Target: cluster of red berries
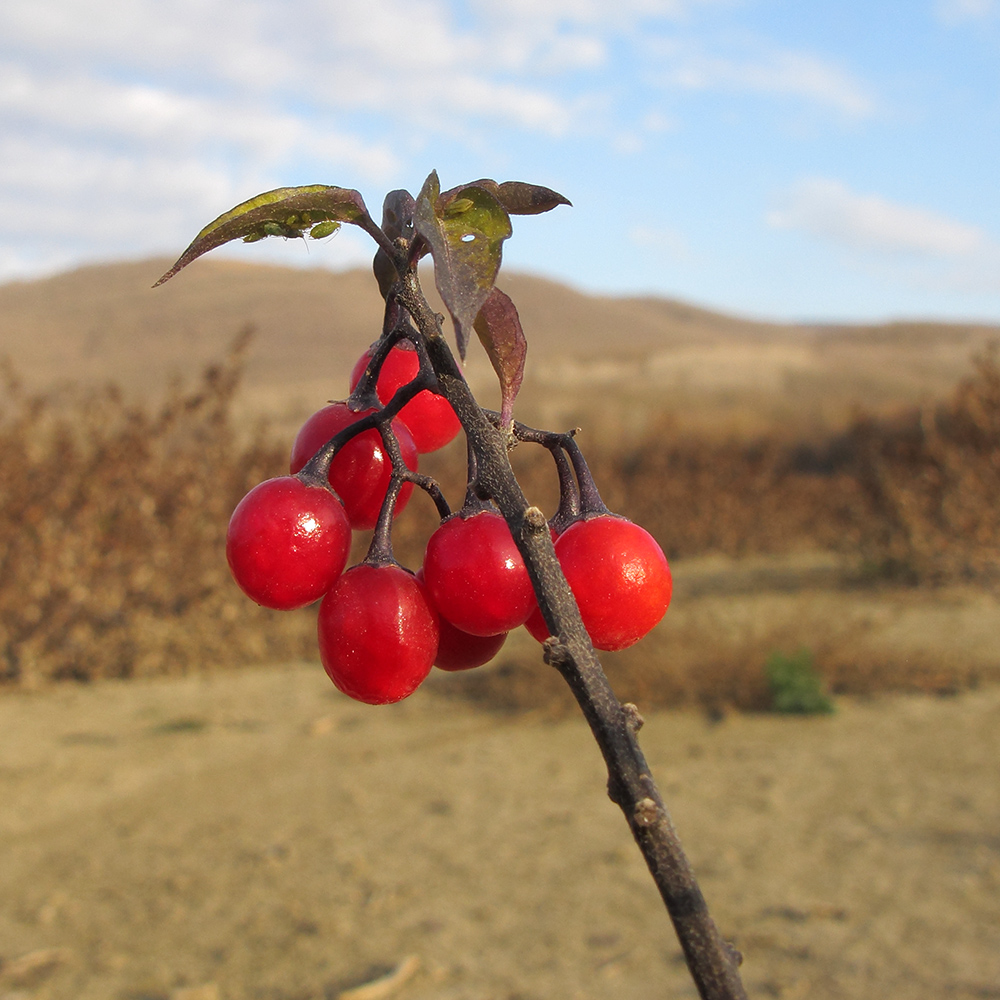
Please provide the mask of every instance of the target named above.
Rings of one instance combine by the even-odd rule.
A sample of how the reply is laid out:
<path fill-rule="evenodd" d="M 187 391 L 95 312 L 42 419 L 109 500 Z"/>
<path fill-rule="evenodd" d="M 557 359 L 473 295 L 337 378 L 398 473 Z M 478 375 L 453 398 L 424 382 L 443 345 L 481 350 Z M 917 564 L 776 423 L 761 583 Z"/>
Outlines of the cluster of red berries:
<path fill-rule="evenodd" d="M 504 518 L 488 503 L 473 502 L 444 519 L 427 543 L 423 566 L 415 575 L 374 547 L 365 561 L 346 570 L 352 530 L 376 527 L 394 472 L 379 428 L 362 429 L 339 447 L 329 462 L 328 483 L 310 480 L 306 466 L 333 438 L 374 411 L 337 402 L 318 410 L 301 428 L 292 447 L 290 475 L 266 481 L 246 495 L 233 513 L 227 536 L 227 557 L 235 580 L 247 595 L 263 606 L 285 610 L 303 607 L 322 598 L 317 621 L 322 664 L 337 687 L 351 697 L 374 705 L 395 702 L 411 694 L 435 665 L 450 672 L 479 666 L 494 658 L 511 630 L 523 625 L 541 642 L 548 634 L 524 563 Z M 663 617 L 671 597 L 671 575 L 661 548 L 643 528 L 598 506 L 580 510 L 579 503 L 573 517 L 560 520 L 560 531 L 552 530 L 557 555 L 596 649 L 621 650 L 644 636 Z M 415 474 L 419 456 L 451 442 L 461 427 L 457 417 L 444 397 L 424 388 L 402 407 L 391 425 L 401 462 Z M 374 388 L 383 405 L 419 375 L 419 356 L 405 340 L 386 354 Z M 407 503 L 414 483 L 406 481 L 394 491 L 392 517 Z M 365 374 L 371 359 L 371 350 L 357 362 L 350 381 L 353 390 Z"/>

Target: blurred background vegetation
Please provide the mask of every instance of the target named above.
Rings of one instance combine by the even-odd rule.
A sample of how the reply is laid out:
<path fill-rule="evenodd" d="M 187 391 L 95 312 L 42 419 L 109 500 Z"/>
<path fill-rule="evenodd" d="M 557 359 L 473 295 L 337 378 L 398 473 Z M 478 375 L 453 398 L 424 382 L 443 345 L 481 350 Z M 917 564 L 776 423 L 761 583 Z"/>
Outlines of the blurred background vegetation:
<path fill-rule="evenodd" d="M 750 324 L 665 302 L 594 300 L 532 278 L 505 285 L 520 305 L 532 352 L 520 417 L 553 427 L 581 424 L 580 440 L 608 505 L 650 529 L 674 563 L 678 595 L 662 626 L 634 649 L 608 657 L 608 670 L 621 695 L 646 705 L 699 704 L 713 711 L 769 707 L 772 696 L 765 667 L 776 656 L 804 649 L 833 693 L 909 689 L 954 691 L 1000 675 L 991 642 L 1000 551 L 1000 373 L 989 330 L 930 326 L 818 331 Z M 281 614 L 256 607 L 231 583 L 223 554 L 228 515 L 243 494 L 260 480 L 286 472 L 291 433 L 308 412 L 345 393 L 349 367 L 378 331 L 378 314 L 357 303 L 362 275 L 332 276 L 224 264 L 205 268 L 173 298 L 141 297 L 138 277 L 156 276 L 159 261 L 0 288 L 4 343 L 12 346 L 0 388 L 0 681 L 7 686 L 36 686 L 50 681 L 143 676 L 315 657 L 314 610 Z M 569 698 L 529 637 L 517 635 L 490 668 L 441 679 L 440 690 L 498 708 L 562 710 Z M 546 452 L 521 445 L 512 456 L 527 496 L 551 513 L 556 503 L 556 479 Z M 415 569 L 436 519 L 431 502 L 416 497 L 397 524 L 397 556 Z M 457 504 L 464 487 L 464 447 L 459 442 L 421 461 Z M 489 374 L 481 359 L 470 359 L 469 381 L 489 394 Z M 292 284 L 292 300 L 260 293 Z M 625 327 L 591 329 L 617 315 Z M 334 320 L 324 321 L 345 294 L 348 302 Z"/>

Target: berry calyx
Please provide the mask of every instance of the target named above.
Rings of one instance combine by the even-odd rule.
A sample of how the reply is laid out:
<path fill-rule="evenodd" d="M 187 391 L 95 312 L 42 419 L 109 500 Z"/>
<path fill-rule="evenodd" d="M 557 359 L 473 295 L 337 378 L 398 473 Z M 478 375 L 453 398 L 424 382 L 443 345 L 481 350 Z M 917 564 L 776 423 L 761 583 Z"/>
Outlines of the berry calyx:
<path fill-rule="evenodd" d="M 342 501 L 351 527 L 357 530 L 374 528 L 391 477 L 392 464 L 378 430 L 373 428 L 356 435 L 339 450 L 330 465 L 329 482 Z M 316 451 L 342 430 L 373 411 L 354 412 L 343 402 L 335 402 L 314 413 L 300 429 L 293 444 L 289 470 L 294 473 L 301 470 Z M 416 471 L 418 464 L 418 452 L 408 429 L 397 419 L 390 424 L 398 442 L 404 462 L 411 471 Z M 400 513 L 408 501 L 413 489 L 412 483 L 404 483 L 395 508 L 396 516 Z"/>
<path fill-rule="evenodd" d="M 330 491 L 320 486 L 307 485 L 293 475 L 268 480 L 252 489 L 238 504 L 229 522 L 226 540 L 226 555 L 233 576 L 240 588 L 255 602 L 269 608 L 287 610 L 303 607 L 319 599 L 331 589 L 346 565 L 351 541 L 351 530 L 342 504 Z"/>
<path fill-rule="evenodd" d="M 461 427 L 460 421 L 449 403 L 443 396 L 426 389 L 420 392 L 399 411 L 398 418 L 408 427 L 419 453 L 436 451 L 454 439 Z M 403 341 L 392 348 L 382 364 L 376 384 L 376 394 L 383 404 L 387 403 L 398 389 L 411 382 L 419 373 L 419 355 L 408 341 Z M 352 369 L 350 385 L 352 391 L 357 386 L 371 359 L 372 352 L 370 348 L 361 357 Z"/>
<path fill-rule="evenodd" d="M 346 570 L 320 605 L 318 620 L 319 649 L 323 666 L 337 688 L 354 699 L 373 705 L 397 702 L 414 692 L 430 671 L 438 650 L 439 620 L 423 586 L 414 575 L 395 563 L 374 564 L 362 563 Z"/>
<path fill-rule="evenodd" d="M 602 515 L 573 522 L 559 536 L 555 543 L 555 552 L 579 607 L 584 624 L 596 649 L 611 651 L 627 648 L 646 635 L 665 615 L 672 593 L 672 578 L 666 558 L 656 540 L 639 525 L 615 515 Z M 525 626 L 538 641 L 544 641 L 550 634 L 537 606 Z"/>
<path fill-rule="evenodd" d="M 442 616 L 462 631 L 478 636 L 494 636 L 523 624 L 537 603 L 528 573 L 505 520 L 495 511 L 481 510 L 468 516 L 460 513 L 446 520 L 431 536 L 426 547 L 423 565 L 424 578 L 432 599 Z"/>

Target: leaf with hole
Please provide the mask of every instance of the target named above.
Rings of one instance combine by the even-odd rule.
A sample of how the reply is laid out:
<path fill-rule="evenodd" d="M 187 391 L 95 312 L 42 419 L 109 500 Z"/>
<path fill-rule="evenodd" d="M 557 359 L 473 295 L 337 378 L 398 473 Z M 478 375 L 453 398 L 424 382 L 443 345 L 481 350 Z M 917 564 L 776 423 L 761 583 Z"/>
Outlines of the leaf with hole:
<path fill-rule="evenodd" d="M 435 282 L 454 323 L 459 354 L 464 359 L 470 331 L 480 310 L 490 294 L 501 262 L 503 241 L 511 235 L 511 224 L 507 212 L 494 195 L 479 185 L 467 185 L 442 194 L 437 173 L 433 171 L 426 181 L 417 200 L 413 218 L 415 231 L 428 245 L 434 260 Z"/>

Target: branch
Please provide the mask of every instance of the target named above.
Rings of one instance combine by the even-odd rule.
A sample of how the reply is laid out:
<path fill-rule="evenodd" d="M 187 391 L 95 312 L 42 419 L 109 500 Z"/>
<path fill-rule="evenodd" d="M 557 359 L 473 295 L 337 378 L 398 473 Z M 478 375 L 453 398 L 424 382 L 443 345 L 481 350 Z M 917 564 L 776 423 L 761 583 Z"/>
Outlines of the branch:
<path fill-rule="evenodd" d="M 722 938 L 708 911 L 707 906 L 635 736 L 642 722 L 634 706 L 622 706 L 612 690 L 582 622 L 578 608 L 558 562 L 544 515 L 538 508 L 529 506 L 512 472 L 507 453 L 507 436 L 488 419 L 473 397 L 444 338 L 439 320 L 424 298 L 415 269 L 401 269 L 401 280 L 396 293 L 422 334 L 441 390 L 459 417 L 476 458 L 478 490 L 493 500 L 506 520 L 524 560 L 544 618 L 552 636 L 545 645 L 545 660 L 561 672 L 581 707 L 608 766 L 608 794 L 622 810 L 668 910 L 695 983 L 703 1000 L 746 1000 L 738 969 L 740 955 Z"/>

